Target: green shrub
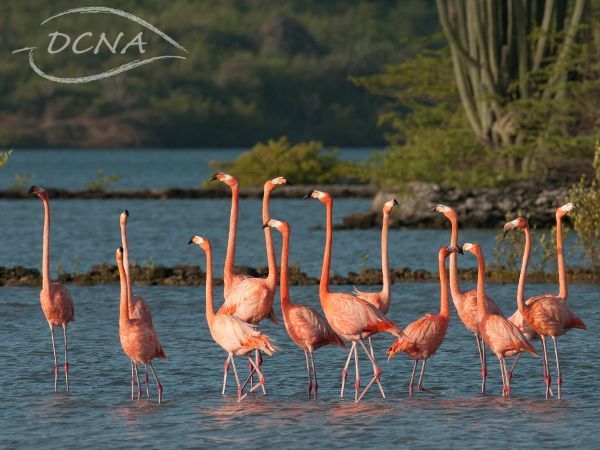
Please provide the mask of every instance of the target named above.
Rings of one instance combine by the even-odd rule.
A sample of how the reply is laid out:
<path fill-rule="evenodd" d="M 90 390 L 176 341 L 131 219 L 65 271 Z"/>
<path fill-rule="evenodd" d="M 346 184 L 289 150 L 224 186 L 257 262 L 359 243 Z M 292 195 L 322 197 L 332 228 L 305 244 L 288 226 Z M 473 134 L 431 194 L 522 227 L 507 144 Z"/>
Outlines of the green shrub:
<path fill-rule="evenodd" d="M 105 174 L 103 171 L 99 170 L 97 172 L 97 178 L 86 183 L 86 188 L 91 191 L 102 191 L 111 185 L 116 183 L 121 180 L 121 176 L 117 174 Z"/>
<path fill-rule="evenodd" d="M 12 153 L 12 149 L 9 150 L 0 152 L 0 168 L 4 167 L 7 163 L 9 158 Z"/>

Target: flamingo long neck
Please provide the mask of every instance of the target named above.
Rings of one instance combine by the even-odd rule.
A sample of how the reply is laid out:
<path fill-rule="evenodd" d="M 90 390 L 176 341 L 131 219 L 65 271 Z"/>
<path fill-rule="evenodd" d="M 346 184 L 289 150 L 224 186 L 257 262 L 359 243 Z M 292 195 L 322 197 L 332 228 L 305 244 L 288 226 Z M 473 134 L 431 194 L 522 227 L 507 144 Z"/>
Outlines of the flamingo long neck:
<path fill-rule="evenodd" d="M 224 285 L 229 286 L 234 278 L 234 262 L 235 258 L 236 236 L 237 230 L 238 208 L 239 198 L 238 185 L 231 186 L 232 196 L 228 242 L 224 270 Z"/>
<path fill-rule="evenodd" d="M 488 315 L 486 300 L 485 295 L 485 264 L 483 255 L 481 249 L 478 249 L 476 255 L 478 262 L 477 292 L 477 312 L 478 322 L 480 322 L 482 318 Z"/>
<path fill-rule="evenodd" d="M 282 242 L 281 265 L 280 286 L 281 306 L 284 319 L 287 323 L 288 313 L 292 305 L 289 293 L 289 267 L 288 263 L 289 259 L 289 249 L 290 233 L 289 229 L 282 229 Z"/>
<path fill-rule="evenodd" d="M 559 292 L 558 296 L 563 299 L 566 300 L 568 296 L 568 291 L 566 277 L 566 271 L 563 247 L 562 219 L 561 216 L 557 215 L 556 218 L 556 238 L 557 250 L 558 266 L 559 288 Z"/>
<path fill-rule="evenodd" d="M 451 295 L 452 295 L 454 302 L 457 302 L 463 295 L 459 285 L 459 281 L 457 263 L 457 254 L 453 252 L 450 256 L 449 270 Z M 458 224 L 456 215 L 454 215 L 450 217 L 451 227 L 451 246 L 456 247 L 458 246 Z"/>
<path fill-rule="evenodd" d="M 525 243 L 523 256 L 521 270 L 519 278 L 517 293 L 517 300 L 518 310 L 523 314 L 524 304 L 524 296 L 526 276 L 527 269 L 530 256 L 531 240 L 530 230 L 528 226 L 523 229 L 525 236 Z"/>
<path fill-rule="evenodd" d="M 206 299 L 205 300 L 206 316 L 209 327 L 212 325 L 213 320 L 215 316 L 214 308 L 213 291 L 213 281 L 212 258 L 212 251 L 210 245 L 206 250 L 206 266 L 205 295 Z"/>
<path fill-rule="evenodd" d="M 389 216 L 389 212 L 384 212 L 383 217 L 382 231 L 381 240 L 381 249 L 383 284 L 381 293 L 384 300 L 389 303 L 390 297 L 391 286 L 389 274 L 388 245 L 388 236 Z"/>
<path fill-rule="evenodd" d="M 126 292 L 128 304 L 132 304 L 132 290 L 130 270 L 128 254 L 128 246 L 127 237 L 126 224 L 121 222 L 121 233 L 123 252 L 123 265 L 126 277 L 127 284 L 126 287 Z"/>
<path fill-rule="evenodd" d="M 445 262 L 445 255 L 440 251 L 439 260 L 439 266 L 440 288 L 440 315 L 444 317 L 449 317 L 450 313 L 450 309 L 448 291 L 448 279 L 446 271 Z"/>
<path fill-rule="evenodd" d="M 127 278 L 125 270 L 124 271 L 123 261 L 118 261 L 118 266 L 120 281 L 120 308 L 119 323 L 121 324 L 126 323 L 129 319 L 129 314 L 128 301 Z"/>
<path fill-rule="evenodd" d="M 42 200 L 44 207 L 44 217 L 43 240 L 43 254 L 42 267 L 43 289 L 46 290 L 50 287 L 50 269 L 49 264 L 50 254 L 49 256 L 50 248 L 49 250 L 50 242 L 50 212 L 49 203 L 47 199 Z"/>
<path fill-rule="evenodd" d="M 329 276 L 331 261 L 332 237 L 332 213 L 333 199 L 329 199 L 325 202 L 326 208 L 326 241 L 323 262 L 320 283 L 320 288 L 319 290 L 321 299 L 329 293 Z"/>
<path fill-rule="evenodd" d="M 275 289 L 277 282 L 277 265 L 271 231 L 271 227 L 265 227 L 264 229 L 268 266 L 268 275 L 267 279 L 272 288 Z M 267 181 L 264 187 L 263 203 L 262 208 L 262 218 L 264 224 L 269 220 L 269 205 L 271 189 Z"/>

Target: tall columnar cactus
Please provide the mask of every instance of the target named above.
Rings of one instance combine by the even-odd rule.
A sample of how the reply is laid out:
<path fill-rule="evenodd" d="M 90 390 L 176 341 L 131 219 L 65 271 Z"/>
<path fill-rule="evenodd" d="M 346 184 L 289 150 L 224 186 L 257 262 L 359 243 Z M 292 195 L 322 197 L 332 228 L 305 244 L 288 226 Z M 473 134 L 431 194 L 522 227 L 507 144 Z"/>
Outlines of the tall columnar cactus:
<path fill-rule="evenodd" d="M 517 117 L 510 107 L 510 102 L 534 96 L 538 98 L 551 99 L 561 96 L 569 68 L 569 57 L 578 39 L 585 39 L 584 26 L 591 18 L 591 0 L 436 0 L 439 17 L 444 33 L 450 47 L 456 81 L 464 111 L 473 130 L 480 139 L 492 146 L 497 147 L 518 143 L 521 138 Z"/>

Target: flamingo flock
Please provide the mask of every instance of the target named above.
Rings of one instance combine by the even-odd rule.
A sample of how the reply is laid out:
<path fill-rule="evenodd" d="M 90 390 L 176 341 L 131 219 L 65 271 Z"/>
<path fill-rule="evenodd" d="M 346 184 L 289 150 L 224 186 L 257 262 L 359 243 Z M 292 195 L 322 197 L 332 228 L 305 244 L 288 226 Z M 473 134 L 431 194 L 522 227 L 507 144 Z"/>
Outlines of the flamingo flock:
<path fill-rule="evenodd" d="M 234 270 L 238 219 L 239 183 L 232 175 L 218 172 L 210 180 L 225 183 L 232 191 L 228 243 L 223 271 L 224 300 L 216 312 L 213 291 L 213 268 L 211 243 L 207 238 L 195 235 L 188 242 L 200 247 L 205 255 L 205 314 L 211 337 L 228 355 L 224 363 L 222 395 L 226 394 L 229 369 L 233 368 L 239 403 L 259 389 L 266 394 L 262 354 L 271 355 L 279 349 L 270 337 L 259 330 L 259 323 L 265 319 L 279 323 L 274 307 L 275 293 L 279 285 L 281 314 L 289 338 L 305 353 L 307 377 L 307 399 L 318 399 L 318 383 L 314 352 L 327 344 L 349 349 L 341 374 L 340 397 L 343 399 L 349 366 L 353 359 L 355 369 L 354 402 L 360 402 L 375 383 L 383 399 L 385 394 L 371 336 L 385 331 L 395 337 L 387 351 L 388 361 L 403 351 L 414 363 L 408 389 L 413 396 L 415 377 L 419 361 L 422 365 L 416 389 L 424 392 L 423 382 L 427 361 L 439 350 L 445 339 L 450 320 L 449 286 L 454 306 L 462 323 L 475 336 L 481 367 L 481 392 L 485 395 L 487 373 L 486 346 L 496 355 L 500 364 L 504 397 L 510 395 L 512 374 L 523 352 L 538 355 L 531 342 L 540 339 L 546 398 L 553 395 L 546 339 L 550 337 L 553 341 L 557 375 L 557 399 L 561 398 L 563 381 L 556 339 L 574 328 L 587 328 L 567 302 L 567 287 L 562 235 L 562 219 L 576 207 L 569 202 L 556 210 L 559 291 L 557 295 L 546 293 L 525 300 L 524 291 L 531 246 L 531 235 L 527 219 L 520 217 L 504 225 L 504 234 L 514 230 L 522 231 L 525 236 L 522 264 L 516 295 L 517 311 L 507 319 L 494 301 L 486 293 L 484 252 L 476 242 L 459 245 L 457 212 L 449 206 L 439 204 L 431 210 L 442 214 L 451 222 L 450 244 L 440 248 L 438 254 L 440 293 L 439 314 L 426 314 L 403 328 L 387 317 L 391 304 L 391 286 L 388 255 L 388 218 L 399 202 L 392 198 L 383 205 L 381 238 L 382 290 L 378 292 L 362 292 L 355 288 L 352 293 L 330 291 L 329 284 L 332 261 L 333 219 L 333 198 L 327 192 L 312 190 L 303 198 L 319 200 L 325 207 L 325 246 L 318 294 L 322 313 L 311 307 L 292 302 L 289 289 L 290 223 L 269 217 L 270 193 L 279 186 L 291 183 L 282 176 L 269 180 L 264 185 L 262 217 L 269 274 L 265 279 L 236 274 Z M 128 210 L 119 216 L 121 243 L 115 254 L 120 282 L 119 315 L 119 335 L 122 348 L 131 365 L 131 398 L 140 400 L 142 394 L 138 366 L 144 365 L 146 396 L 150 398 L 148 368 L 152 371 L 158 389 L 158 403 L 162 402 L 163 388 L 152 362 L 156 359 L 166 359 L 148 304 L 142 297 L 133 295 L 127 236 Z M 74 320 L 74 302 L 65 287 L 50 280 L 50 212 L 48 191 L 40 186 L 31 186 L 28 194 L 38 196 L 44 207 L 41 306 L 50 329 L 54 361 L 54 389 L 57 391 L 59 368 L 54 337 L 54 327 L 62 327 L 64 335 L 64 369 L 66 390 L 69 391 L 67 325 Z M 457 258 L 471 252 L 477 259 L 477 290 L 462 291 L 460 287 Z M 370 362 L 373 374 L 361 390 L 359 363 L 360 348 Z M 235 356 L 248 359 L 249 371 L 247 379 L 242 383 L 235 361 Z M 271 229 L 282 234 L 282 248 L 278 270 Z M 510 357 L 516 357 L 509 370 L 505 360 Z M 446 267 L 446 259 L 450 259 L 448 274 Z"/>

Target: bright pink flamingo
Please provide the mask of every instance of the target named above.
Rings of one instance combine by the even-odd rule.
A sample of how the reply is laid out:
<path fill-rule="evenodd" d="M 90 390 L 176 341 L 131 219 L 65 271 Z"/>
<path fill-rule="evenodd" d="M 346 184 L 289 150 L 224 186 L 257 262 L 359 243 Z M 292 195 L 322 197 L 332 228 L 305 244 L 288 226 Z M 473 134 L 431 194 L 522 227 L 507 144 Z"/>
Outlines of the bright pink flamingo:
<path fill-rule="evenodd" d="M 383 314 L 387 314 L 389 310 L 391 294 L 391 283 L 389 274 L 388 253 L 388 232 L 389 216 L 393 208 L 398 206 L 396 199 L 392 199 L 384 203 L 382 221 L 381 244 L 381 255 L 383 283 L 381 292 L 361 292 L 354 286 L 354 295 L 370 303 L 380 310 Z M 370 353 L 374 356 L 371 338 L 368 337 Z"/>
<path fill-rule="evenodd" d="M 129 310 L 129 314 L 131 318 L 143 320 L 152 325 L 152 314 L 150 309 L 143 297 L 134 295 L 132 291 L 128 249 L 127 232 L 126 228 L 129 215 L 128 209 L 120 214 L 120 224 L 123 253 L 123 261 L 127 284 L 127 290 Z M 145 380 L 147 397 L 149 398 L 149 379 L 147 367 L 145 364 Z M 132 360 L 132 367 L 134 366 Z"/>
<path fill-rule="evenodd" d="M 341 397 L 343 397 L 345 383 L 348 367 L 353 353 L 354 355 L 356 370 L 355 395 L 355 402 L 359 402 L 366 393 L 373 383 L 377 382 L 383 397 L 385 397 L 380 381 L 381 370 L 373 357 L 364 344 L 363 340 L 376 333 L 384 331 L 399 337 L 404 336 L 396 324 L 389 319 L 375 307 L 366 301 L 347 293 L 334 293 L 329 291 L 329 276 L 331 261 L 332 233 L 332 217 L 333 199 L 329 193 L 313 190 L 303 198 L 315 198 L 326 205 L 326 242 L 319 291 L 321 304 L 327 320 L 336 334 L 346 341 L 353 342 L 342 373 Z M 360 380 L 358 360 L 357 342 L 359 342 L 373 365 L 374 375 L 359 397 Z"/>
<path fill-rule="evenodd" d="M 65 374 L 66 390 L 69 391 L 69 382 L 68 373 L 69 369 L 68 358 L 67 331 L 67 324 L 74 320 L 74 305 L 70 294 L 66 288 L 59 283 L 50 281 L 50 220 L 49 193 L 45 188 L 33 185 L 28 191 L 29 195 L 35 195 L 43 202 L 44 210 L 43 247 L 42 272 L 42 289 L 40 293 L 40 303 L 50 329 L 54 361 L 54 387 L 57 391 L 58 369 L 53 327 L 62 327 L 64 335 L 64 370 Z"/>
<path fill-rule="evenodd" d="M 283 237 L 281 260 L 280 292 L 282 313 L 287 333 L 296 345 L 304 351 L 306 362 L 308 381 L 308 399 L 311 400 L 311 391 L 314 387 L 314 398 L 317 399 L 318 391 L 318 384 L 313 352 L 326 344 L 336 345 L 345 348 L 344 342 L 337 336 L 324 318 L 314 309 L 308 306 L 295 304 L 291 302 L 289 293 L 288 272 L 290 228 L 286 222 L 270 219 L 265 223 L 264 227 L 272 227 L 281 232 Z M 310 366 L 312 366 L 312 379 L 311 377 Z M 314 377 L 314 385 L 311 381 Z"/>
<path fill-rule="evenodd" d="M 531 242 L 529 226 L 524 218 L 520 218 L 513 221 L 514 225 L 508 229 L 518 228 L 525 233 L 525 247 L 518 288 L 517 297 L 518 310 L 526 323 L 541 337 L 542 344 L 544 373 L 546 385 L 546 398 L 548 398 L 551 380 L 546 347 L 546 338 L 550 335 L 554 344 L 557 372 L 558 399 L 561 398 L 562 377 L 557 348 L 556 338 L 564 334 L 573 328 L 580 328 L 585 330 L 586 326 L 583 322 L 572 310 L 563 297 L 550 294 L 537 295 L 524 302 L 524 294 L 526 274 L 530 253 Z"/>
<path fill-rule="evenodd" d="M 464 292 L 460 289 L 459 281 L 456 254 L 451 254 L 449 267 L 450 287 L 453 303 L 462 322 L 467 329 L 475 335 L 482 369 L 482 380 L 481 391 L 483 395 L 485 391 L 487 372 L 487 366 L 484 346 L 478 329 L 477 308 L 477 294 L 476 290 L 472 290 Z M 458 224 L 457 213 L 453 208 L 443 205 L 438 205 L 430 211 L 441 212 L 451 222 L 451 239 L 450 246 L 455 247 L 458 245 Z M 503 316 L 502 311 L 494 301 L 486 294 L 485 298 L 487 309 L 491 314 Z"/>
<path fill-rule="evenodd" d="M 559 292 L 556 297 L 563 301 L 567 301 L 568 293 L 565 262 L 564 258 L 562 224 L 563 217 L 570 212 L 576 209 L 573 203 L 568 203 L 556 209 L 555 215 L 556 221 L 556 239 L 558 266 Z M 535 340 L 539 339 L 539 335 L 524 321 L 522 316 L 518 308 L 513 315 L 508 319 L 523 331 L 530 340 Z M 521 228 L 516 225 L 517 220 L 507 223 L 504 228 L 504 235 L 516 227 Z M 510 377 L 514 369 L 519 360 L 520 355 L 517 356 L 509 372 Z M 550 395 L 554 395 L 551 388 L 549 388 Z M 546 370 L 543 371 L 546 375 Z"/>
<path fill-rule="evenodd" d="M 133 377 L 135 372 L 137 378 L 138 388 L 137 396 L 139 401 L 141 395 L 139 377 L 137 366 L 140 364 L 149 365 L 152 371 L 158 387 L 158 393 L 159 405 L 162 401 L 163 388 L 158 378 L 152 363 L 153 358 L 167 359 L 160 342 L 159 337 L 153 325 L 140 319 L 130 317 L 130 307 L 128 299 L 127 279 L 123 263 L 123 247 L 116 250 L 116 260 L 119 271 L 121 292 L 120 299 L 119 330 L 120 341 L 124 352 L 130 360 L 132 364 L 132 374 L 131 387 L 133 400 L 133 390 L 134 384 Z"/>
<path fill-rule="evenodd" d="M 510 381 L 507 370 L 505 358 L 526 351 L 537 356 L 535 349 L 519 329 L 501 315 L 489 312 L 485 298 L 485 266 L 483 252 L 478 244 L 465 243 L 462 248 L 464 252 L 468 251 L 472 253 L 477 257 L 478 265 L 477 292 L 477 318 L 479 326 L 479 331 L 483 339 L 484 343 L 488 345 L 492 351 L 499 359 L 503 383 L 503 396 L 510 396 Z"/>
<path fill-rule="evenodd" d="M 232 315 L 214 313 L 212 278 L 212 255 L 210 241 L 196 235 L 188 242 L 197 244 L 206 253 L 206 316 L 212 339 L 229 354 L 224 366 L 224 375 L 222 395 L 225 394 L 229 364 L 232 364 L 238 388 L 238 402 L 242 401 L 249 393 L 264 385 L 265 379 L 259 367 L 248 354 L 255 350 L 260 350 L 269 355 L 277 349 L 271 342 L 269 337 L 259 332 L 251 325 Z M 251 367 L 256 371 L 259 377 L 259 383 L 253 386 L 250 391 L 242 395 L 243 388 L 240 383 L 235 363 L 234 356 L 247 356 Z"/>
<path fill-rule="evenodd" d="M 439 252 L 439 272 L 441 292 L 440 299 L 440 311 L 437 315 L 429 314 L 413 322 L 403 329 L 403 333 L 408 339 L 397 339 L 388 350 L 388 360 L 401 351 L 405 352 L 409 357 L 415 360 L 409 386 L 409 394 L 413 393 L 413 384 L 418 362 L 422 361 L 421 370 L 418 385 L 419 392 L 424 390 L 422 383 L 427 360 L 434 355 L 444 340 L 448 328 L 450 313 L 448 293 L 448 284 L 445 263 L 446 258 L 452 253 L 463 251 L 456 247 L 442 247 Z"/>
<path fill-rule="evenodd" d="M 219 310 L 217 314 L 233 315 L 248 323 L 256 325 L 266 317 L 278 325 L 277 319 L 273 308 L 273 301 L 278 279 L 278 273 L 270 229 L 265 229 L 265 235 L 268 266 L 268 278 L 258 278 L 245 275 L 235 274 L 234 268 L 239 197 L 239 185 L 237 180 L 229 174 L 218 172 L 212 177 L 210 181 L 219 180 L 231 188 L 232 196 L 228 244 L 224 268 L 224 295 L 225 301 Z M 282 176 L 265 182 L 263 199 L 262 224 L 270 217 L 268 209 L 270 198 L 270 193 L 278 186 L 288 183 Z M 256 362 L 259 368 L 262 362 L 259 351 L 257 352 Z M 254 372 L 251 367 L 250 378 Z"/>

